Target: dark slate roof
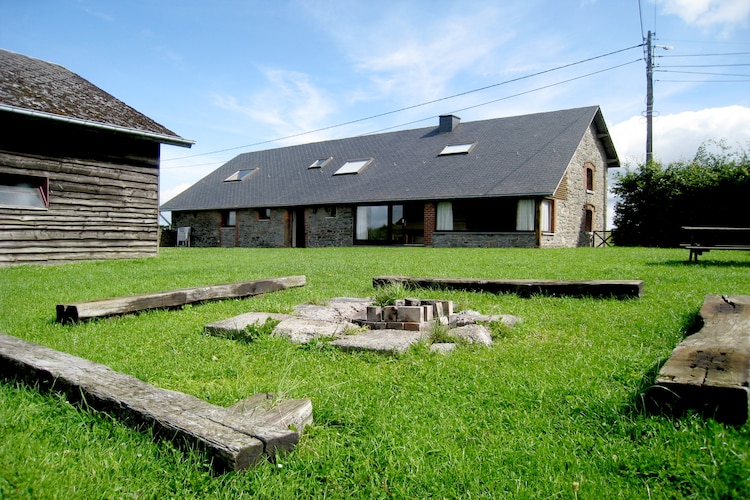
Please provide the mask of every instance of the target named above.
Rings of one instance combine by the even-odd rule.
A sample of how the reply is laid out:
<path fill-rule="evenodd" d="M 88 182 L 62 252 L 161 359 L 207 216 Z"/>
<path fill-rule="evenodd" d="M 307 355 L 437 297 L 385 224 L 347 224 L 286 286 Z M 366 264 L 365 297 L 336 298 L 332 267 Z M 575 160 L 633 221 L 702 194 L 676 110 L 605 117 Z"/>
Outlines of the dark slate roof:
<path fill-rule="evenodd" d="M 508 196 L 543 196 L 553 194 L 584 135 L 592 123 L 601 139 L 611 166 L 617 164 L 617 157 L 599 108 L 594 106 L 567 110 L 463 123 L 450 132 L 439 132 L 437 126 L 321 142 L 240 154 L 162 206 L 162 210 L 192 210 L 298 206 Z M 333 175 L 346 161 L 371 157 L 373 162 L 357 174 Z M 467 154 L 438 156 L 445 146 L 475 142 L 476 146 Z M 239 182 L 224 182 L 234 171 L 254 168 L 258 171 Z M 324 168 L 308 168 L 316 159 L 334 157 Z"/>
<path fill-rule="evenodd" d="M 170 130 L 137 111 L 78 75 L 59 65 L 0 49 L 0 110 L 25 114 L 29 114 L 91 126 L 112 129 L 147 137 L 163 143 L 189 147 L 194 142 L 182 138 Z"/>

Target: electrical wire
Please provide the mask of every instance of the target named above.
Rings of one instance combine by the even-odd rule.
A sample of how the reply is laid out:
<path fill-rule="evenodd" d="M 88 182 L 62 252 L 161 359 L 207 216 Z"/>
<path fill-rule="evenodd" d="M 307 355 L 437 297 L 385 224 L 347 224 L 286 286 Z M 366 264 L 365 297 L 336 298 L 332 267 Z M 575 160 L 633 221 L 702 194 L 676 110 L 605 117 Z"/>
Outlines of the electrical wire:
<path fill-rule="evenodd" d="M 266 144 L 295 138 L 303 136 L 370 120 L 444 101 L 516 82 L 582 64 L 637 48 L 642 47 L 644 43 L 636 45 L 552 68 L 520 77 L 489 85 L 475 89 L 451 95 L 409 106 L 337 124 L 278 138 L 261 141 L 255 143 L 208 152 L 166 159 L 161 162 L 180 160 L 230 151 L 240 149 L 244 149 Z"/>
<path fill-rule="evenodd" d="M 750 75 L 746 74 L 736 74 L 718 73 L 708 72 L 686 71 L 674 71 L 668 70 L 656 69 L 653 71 L 658 72 L 667 73 L 690 74 L 710 75 L 719 76 L 746 77 L 750 77 Z"/>
<path fill-rule="evenodd" d="M 557 82 L 522 92 L 470 106 L 451 111 L 447 114 L 453 114 L 491 104 L 523 95 L 524 95 L 581 79 L 623 67 L 641 61 L 641 58 L 601 70 Z M 430 120 L 434 120 L 436 115 L 389 127 L 366 133 L 360 135 L 370 135 Z"/>

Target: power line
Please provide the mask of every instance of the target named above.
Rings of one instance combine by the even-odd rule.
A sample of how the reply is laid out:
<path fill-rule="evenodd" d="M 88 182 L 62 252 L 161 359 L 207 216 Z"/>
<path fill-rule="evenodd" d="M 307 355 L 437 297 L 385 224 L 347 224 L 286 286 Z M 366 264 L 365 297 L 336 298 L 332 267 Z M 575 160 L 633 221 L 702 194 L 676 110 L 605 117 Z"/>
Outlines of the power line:
<path fill-rule="evenodd" d="M 691 74 L 709 75 L 718 76 L 723 76 L 744 77 L 749 77 L 750 75 L 744 74 L 736 74 L 718 73 L 708 72 L 686 71 L 674 71 L 657 69 L 653 71 L 658 72 L 668 73 Z"/>
<path fill-rule="evenodd" d="M 661 68 L 696 68 L 719 67 L 733 67 L 746 66 L 750 66 L 750 63 L 739 63 L 735 64 L 717 64 L 695 65 L 672 65 L 658 66 Z"/>
<path fill-rule="evenodd" d="M 523 95 L 524 95 L 581 79 L 629 65 L 641 61 L 641 58 L 597 71 L 553 83 L 522 92 L 495 99 L 474 105 L 450 111 L 448 114 L 453 114 L 491 104 Z M 360 135 L 369 135 L 378 133 L 434 119 L 436 115 L 432 116 L 373 131 Z"/>
<path fill-rule="evenodd" d="M 730 53 L 718 53 L 696 54 L 670 54 L 660 55 L 656 57 L 662 58 L 683 57 L 698 57 L 721 56 L 729 56 L 742 55 L 746 55 L 750 54 L 750 52 L 734 52 Z"/>
<path fill-rule="evenodd" d="M 642 5 L 641 0 L 638 0 L 638 6 L 640 23 L 641 37 L 641 38 L 645 40 L 644 25 L 643 20 Z"/>
<path fill-rule="evenodd" d="M 657 79 L 654 81 L 663 82 L 690 83 L 730 83 L 745 82 L 749 82 L 750 80 L 746 79 L 721 80 L 712 79 L 710 80 L 685 80 L 663 79 Z"/>
<path fill-rule="evenodd" d="M 161 161 L 170 161 L 179 160 L 253 147 L 265 144 L 286 140 L 366 121 L 432 104 L 486 90 L 511 83 L 582 64 L 630 50 L 643 46 L 645 44 L 639 44 L 625 48 L 552 68 L 531 74 L 467 91 L 409 106 L 349 121 L 283 137 L 261 141 L 255 143 L 208 152 L 166 159 Z"/>

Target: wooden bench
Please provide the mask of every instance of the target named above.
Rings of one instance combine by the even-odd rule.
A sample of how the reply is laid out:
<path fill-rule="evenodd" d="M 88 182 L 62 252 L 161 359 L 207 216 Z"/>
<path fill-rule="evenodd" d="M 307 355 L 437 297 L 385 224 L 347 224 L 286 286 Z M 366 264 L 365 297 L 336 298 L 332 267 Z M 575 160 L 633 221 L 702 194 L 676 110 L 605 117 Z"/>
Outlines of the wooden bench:
<path fill-rule="evenodd" d="M 750 250 L 750 227 L 745 228 L 737 227 L 713 227 L 691 226 L 683 226 L 682 229 L 688 233 L 689 243 L 684 243 L 679 246 L 690 250 L 689 258 L 689 262 L 698 262 L 698 256 L 704 252 L 708 252 L 712 250 Z"/>
<path fill-rule="evenodd" d="M 651 410 L 667 411 L 678 414 L 689 409 L 696 410 L 727 423 L 742 425 L 747 421 L 750 408 L 750 389 L 748 385 L 750 378 L 750 296 L 736 295 L 707 295 L 700 311 L 701 329 L 680 342 L 660 370 L 653 385 L 644 394 L 644 401 Z"/>
<path fill-rule="evenodd" d="M 158 437 L 172 440 L 178 444 L 203 449 L 211 458 L 212 467 L 218 472 L 241 470 L 265 460 L 274 460 L 279 452 L 293 450 L 304 427 L 312 422 L 312 406 L 309 399 L 288 400 L 276 403 L 266 394 L 260 394 L 228 408 L 220 407 L 184 393 L 154 387 L 132 376 L 117 372 L 107 366 L 7 335 L 0 334 L 0 375 L 6 378 L 21 379 L 40 388 L 64 393 L 70 401 L 95 410 L 112 414 L 137 427 L 151 427 Z"/>

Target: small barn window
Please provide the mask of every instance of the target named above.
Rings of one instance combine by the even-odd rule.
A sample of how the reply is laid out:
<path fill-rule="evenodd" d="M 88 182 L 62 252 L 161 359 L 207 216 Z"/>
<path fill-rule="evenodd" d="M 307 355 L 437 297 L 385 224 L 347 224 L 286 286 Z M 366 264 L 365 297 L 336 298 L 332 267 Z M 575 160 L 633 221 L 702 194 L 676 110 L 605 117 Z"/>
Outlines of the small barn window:
<path fill-rule="evenodd" d="M 327 157 L 329 158 L 319 159 L 313 162 L 308 168 L 309 169 L 318 168 L 322 168 L 328 164 L 332 159 L 332 157 Z"/>
<path fill-rule="evenodd" d="M 253 168 L 251 169 L 241 169 L 236 171 L 231 175 L 225 179 L 224 178 L 224 182 L 236 182 L 244 180 L 253 174 L 258 171 L 258 168 Z"/>
<path fill-rule="evenodd" d="M 49 182 L 48 178 L 8 175 L 4 175 L 0 174 L 0 206 L 24 208 L 44 209 L 49 207 Z"/>
<path fill-rule="evenodd" d="M 449 145 L 445 146 L 439 154 L 439 156 L 453 155 L 458 154 L 467 154 L 473 149 L 477 142 L 472 143 Z"/>
<path fill-rule="evenodd" d="M 236 226 L 236 211 L 234 210 L 222 211 L 222 218 L 221 225 L 224 227 L 232 227 Z"/>
<path fill-rule="evenodd" d="M 372 162 L 372 158 L 366 158 L 368 159 L 350 160 L 348 161 L 337 170 L 333 175 L 352 174 L 360 173 L 359 172 Z"/>
<path fill-rule="evenodd" d="M 325 216 L 328 218 L 333 218 L 337 217 L 337 210 L 336 206 L 328 206 L 324 207 Z"/>
<path fill-rule="evenodd" d="M 594 208 L 590 205 L 586 205 L 585 209 L 584 220 L 584 232 L 592 232 L 594 224 Z"/>
<path fill-rule="evenodd" d="M 588 192 L 594 192 L 594 165 L 590 163 L 585 163 L 585 187 Z"/>
<path fill-rule="evenodd" d="M 260 208 L 262 209 L 258 209 L 258 219 L 261 220 L 270 220 L 271 216 L 271 209 L 269 208 Z"/>

